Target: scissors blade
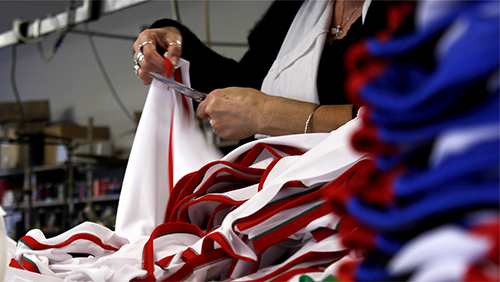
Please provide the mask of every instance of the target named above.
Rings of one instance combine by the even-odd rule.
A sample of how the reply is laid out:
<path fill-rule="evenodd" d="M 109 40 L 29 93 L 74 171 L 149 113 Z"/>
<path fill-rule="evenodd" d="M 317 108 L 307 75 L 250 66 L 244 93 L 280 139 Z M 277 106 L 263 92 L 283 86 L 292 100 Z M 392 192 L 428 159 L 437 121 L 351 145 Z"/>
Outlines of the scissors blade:
<path fill-rule="evenodd" d="M 193 89 L 183 84 L 178 82 L 173 79 L 160 74 L 159 73 L 149 72 L 150 76 L 169 86 L 173 88 L 177 91 L 193 99 L 198 102 L 199 102 L 204 99 L 204 98 L 208 95 L 204 93 Z"/>

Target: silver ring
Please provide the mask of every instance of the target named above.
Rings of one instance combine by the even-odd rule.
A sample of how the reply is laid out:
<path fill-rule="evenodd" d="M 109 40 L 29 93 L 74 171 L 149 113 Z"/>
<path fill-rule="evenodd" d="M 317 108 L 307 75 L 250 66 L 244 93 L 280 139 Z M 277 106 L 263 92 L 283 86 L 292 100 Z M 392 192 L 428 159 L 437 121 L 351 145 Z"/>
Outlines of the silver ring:
<path fill-rule="evenodd" d="M 143 47 L 147 44 L 153 44 L 153 42 L 151 41 L 147 41 L 143 42 L 143 43 L 139 45 L 139 49 L 142 54 L 143 51 Z"/>
<path fill-rule="evenodd" d="M 135 63 L 133 69 L 135 74 L 139 79 L 138 72 L 139 68 L 140 70 L 140 65 L 136 63 L 136 65 Z"/>
<path fill-rule="evenodd" d="M 142 52 L 139 52 L 135 60 L 134 59 L 135 64 L 139 65 L 140 68 L 140 64 L 141 62 L 144 58 L 144 56 Z"/>
<path fill-rule="evenodd" d="M 139 63 L 141 62 L 144 57 L 144 54 L 141 52 L 139 52 L 134 60 L 134 62 Z"/>
<path fill-rule="evenodd" d="M 173 45 L 177 45 L 182 46 L 182 42 L 179 40 L 174 40 L 170 42 L 169 45 L 169 46 Z"/>

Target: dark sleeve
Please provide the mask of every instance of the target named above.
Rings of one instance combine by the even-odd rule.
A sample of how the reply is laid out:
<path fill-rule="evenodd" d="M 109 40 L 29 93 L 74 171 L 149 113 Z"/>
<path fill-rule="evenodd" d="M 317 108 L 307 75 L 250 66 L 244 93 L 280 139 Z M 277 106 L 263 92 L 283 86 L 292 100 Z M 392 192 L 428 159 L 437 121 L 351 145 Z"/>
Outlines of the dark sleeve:
<path fill-rule="evenodd" d="M 163 19 L 154 23 L 150 28 L 158 28 L 168 26 L 172 26 L 179 29 L 183 38 L 183 50 L 182 57 L 190 62 L 190 77 L 192 88 L 208 93 L 215 89 L 233 86 L 248 87 L 260 89 L 262 82 L 275 59 L 288 30 L 303 1 L 278 1 L 272 3 L 267 12 L 255 26 L 248 37 L 249 48 L 239 62 L 216 53 L 201 42 L 198 37 L 185 26 L 173 20 Z"/>

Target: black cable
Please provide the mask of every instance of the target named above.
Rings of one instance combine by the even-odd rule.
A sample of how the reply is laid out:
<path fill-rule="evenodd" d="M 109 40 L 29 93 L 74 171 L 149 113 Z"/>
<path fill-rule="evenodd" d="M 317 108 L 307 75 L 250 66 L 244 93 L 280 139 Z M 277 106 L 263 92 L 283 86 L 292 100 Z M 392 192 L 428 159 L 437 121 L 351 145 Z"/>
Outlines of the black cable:
<path fill-rule="evenodd" d="M 88 26 L 89 25 L 85 24 L 85 28 L 86 32 L 90 35 L 88 35 L 89 42 L 95 58 L 98 64 L 102 74 L 107 84 L 117 103 L 118 103 L 122 110 L 133 123 L 136 124 L 136 121 L 134 117 L 127 109 L 118 95 L 115 89 L 112 84 L 110 79 L 104 67 L 100 57 L 99 55 L 92 36 L 89 31 Z"/>
<path fill-rule="evenodd" d="M 17 51 L 16 49 L 17 45 L 13 43 L 12 47 L 11 70 L 10 76 L 11 82 L 11 86 L 17 103 L 19 108 L 21 117 L 20 124 L 20 128 L 22 133 L 26 133 L 26 119 L 25 115 L 24 106 L 22 102 L 18 91 L 17 84 L 15 79 L 15 75 L 17 59 Z"/>

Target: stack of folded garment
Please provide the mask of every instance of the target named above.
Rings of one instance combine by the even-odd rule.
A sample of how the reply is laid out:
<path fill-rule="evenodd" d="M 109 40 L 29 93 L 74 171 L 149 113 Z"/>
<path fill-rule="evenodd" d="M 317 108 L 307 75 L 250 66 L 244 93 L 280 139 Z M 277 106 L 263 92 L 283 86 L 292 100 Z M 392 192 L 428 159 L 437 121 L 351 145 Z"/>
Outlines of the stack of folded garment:
<path fill-rule="evenodd" d="M 499 60 L 499 1 L 450 1 L 417 2 L 414 14 L 418 20 L 414 31 L 403 36 L 370 38 L 353 49 L 348 60 L 351 67 L 348 84 L 352 101 L 362 107 L 363 128 L 353 135 L 352 143 L 359 150 L 372 156 L 373 162 L 368 162 L 356 170 L 356 178 L 365 180 L 330 191 L 330 203 L 335 212 L 344 217 L 344 223 L 350 227 L 342 242 L 362 257 L 359 261 L 344 264 L 340 267 L 339 276 L 342 281 L 494 281 L 500 280 L 499 269 L 500 191 L 499 178 Z"/>
<path fill-rule="evenodd" d="M 129 240 L 106 228 L 88 221 L 52 238 L 46 238 L 40 230 L 30 230 L 19 242 L 10 262 L 10 267 L 37 273 L 42 277 L 59 278 L 68 281 L 107 281 L 111 282 L 132 281 L 209 281 L 213 280 L 248 281 L 302 281 L 300 277 L 305 274 L 311 279 L 322 281 L 331 277 L 338 261 L 346 258 L 346 248 L 340 244 L 340 235 L 337 229 L 340 218 L 331 213 L 324 191 L 340 186 L 353 180 L 350 175 L 368 161 L 363 154 L 353 150 L 349 145 L 352 133 L 360 127 L 360 119 L 355 119 L 330 134 L 324 133 L 293 135 L 269 138 L 244 144 L 220 160 L 211 162 L 180 179 L 173 189 L 165 213 L 165 221 L 148 234 Z"/>

